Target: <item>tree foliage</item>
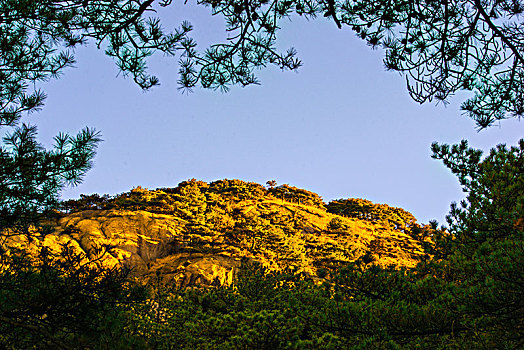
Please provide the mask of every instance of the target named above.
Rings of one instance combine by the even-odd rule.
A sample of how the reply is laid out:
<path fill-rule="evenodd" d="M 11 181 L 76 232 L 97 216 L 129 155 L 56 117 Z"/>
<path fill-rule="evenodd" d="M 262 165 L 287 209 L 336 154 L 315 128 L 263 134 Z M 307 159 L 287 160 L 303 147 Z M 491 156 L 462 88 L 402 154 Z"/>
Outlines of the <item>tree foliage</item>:
<path fill-rule="evenodd" d="M 269 188 L 268 192 L 275 197 L 286 201 L 293 202 L 303 205 L 314 206 L 320 208 L 324 208 L 324 203 L 321 197 L 317 194 L 313 192 L 303 189 L 298 188 L 287 184 L 284 184 L 279 186 Z"/>
<path fill-rule="evenodd" d="M 179 85 L 186 90 L 197 86 L 226 90 L 232 85 L 258 83 L 254 71 L 271 63 L 283 69 L 296 69 L 302 65 L 293 48 L 283 53 L 275 49 L 281 22 L 295 14 L 309 18 L 324 16 L 334 21 L 338 27 L 347 26 L 372 47 L 380 47 L 386 50 L 385 67 L 406 75 L 408 89 L 414 100 L 421 103 L 435 99 L 443 102 L 460 90 L 470 91 L 474 95 L 462 105 L 462 109 L 482 127 L 490 126 L 494 121 L 523 115 L 523 72 L 524 66 L 522 14 L 524 6 L 521 1 L 448 0 L 441 2 L 430 0 L 411 1 L 401 0 L 372 2 L 359 0 L 334 1 L 302 0 L 223 0 L 200 0 L 196 4 L 211 8 L 212 14 L 224 17 L 228 41 L 214 44 L 202 51 L 196 50 L 196 43 L 189 35 L 193 27 L 187 21 L 172 31 L 166 31 L 158 18 L 150 15 L 160 7 L 170 6 L 171 1 L 137 0 L 105 1 L 8 1 L 0 3 L 0 69 L 0 121 L 10 124 L 19 120 L 23 112 L 36 110 L 42 106 L 45 94 L 38 90 L 29 91 L 30 84 L 59 76 L 65 68 L 74 65 L 74 48 L 92 41 L 115 60 L 118 68 L 145 90 L 157 85 L 159 80 L 147 71 L 147 58 L 158 51 L 170 56 L 179 55 Z"/>
<path fill-rule="evenodd" d="M 126 280 L 127 272 L 120 269 L 102 268 L 70 245 L 65 245 L 58 251 L 42 245 L 37 251 L 29 252 L 24 249 L 9 249 L 0 253 L 0 345 L 7 349 L 24 349 L 37 347 L 41 349 L 116 348 L 132 348 L 134 341 L 124 329 L 124 309 L 135 303 L 144 301 L 145 293 L 141 287 L 130 285 Z"/>
<path fill-rule="evenodd" d="M 456 92 L 463 90 L 472 92 L 473 96 L 462 104 L 462 109 L 482 128 L 491 125 L 494 121 L 509 117 L 521 117 L 524 112 L 523 96 L 524 50 L 522 19 L 524 4 L 520 1 L 483 1 L 479 0 L 465 1 L 400 1 L 362 1 L 344 1 L 333 15 L 341 17 L 341 22 L 348 25 L 373 47 L 381 47 L 386 50 L 385 67 L 405 74 L 409 93 L 419 103 L 432 100 L 445 101 Z"/>
<path fill-rule="evenodd" d="M 171 55 L 191 42 L 186 35 L 191 29 L 189 24 L 183 23 L 180 28 L 170 33 L 165 33 L 157 19 L 145 17 L 146 13 L 150 12 L 153 1 L 138 1 L 134 0 L 120 1 L 15 1 L 7 0 L 0 3 L 0 49 L 2 53 L 0 63 L 1 70 L 0 81 L 1 90 L 0 97 L 0 120 L 10 123 L 21 118 L 21 113 L 34 110 L 41 106 L 45 96 L 41 91 L 28 92 L 29 84 L 58 77 L 62 74 L 64 68 L 72 66 L 75 62 L 73 53 L 75 48 L 92 40 L 97 46 L 105 49 L 106 54 L 114 58 L 119 69 L 126 75 L 130 75 L 139 86 L 146 89 L 158 84 L 158 79 L 147 73 L 146 59 L 156 51 Z"/>
<path fill-rule="evenodd" d="M 0 232 L 6 228 L 15 228 L 21 232 L 25 232 L 30 224 L 37 222 L 42 212 L 57 205 L 59 192 L 65 185 L 78 184 L 87 170 L 91 167 L 97 144 L 100 140 L 99 135 L 96 131 L 86 128 L 75 136 L 61 134 L 55 137 L 55 145 L 53 149 L 47 150 L 42 147 L 36 139 L 37 134 L 36 127 L 24 125 L 17 127 L 13 127 L 12 131 L 3 138 L 5 146 L 0 147 Z"/>
<path fill-rule="evenodd" d="M 0 150 L 0 209 L 1 213 L 0 230 L 8 226 L 29 224 L 37 220 L 38 213 L 55 205 L 58 194 L 65 184 L 77 184 L 91 165 L 100 136 L 94 129 L 85 128 L 76 137 L 60 133 L 56 138 L 53 150 L 45 150 L 36 139 L 36 126 L 20 125 L 23 114 L 35 111 L 42 107 L 46 95 L 34 87 L 36 83 L 60 76 L 64 69 L 75 64 L 73 53 L 77 46 L 85 44 L 91 39 L 100 47 L 104 47 L 108 55 L 114 57 L 119 68 L 125 75 L 130 74 L 137 84 L 145 89 L 157 84 L 159 80 L 147 74 L 145 59 L 157 50 L 171 55 L 187 41 L 186 35 L 190 28 L 186 23 L 180 29 L 168 34 L 164 33 L 157 19 L 143 18 L 145 12 L 150 10 L 153 1 L 14 1 L 9 0 L 0 2 L 0 128 L 5 136 Z"/>
<path fill-rule="evenodd" d="M 431 0 L 410 0 L 378 1 L 348 0 L 341 1 L 293 0 L 254 1 L 232 0 L 225 1 L 203 0 L 199 4 L 213 7 L 213 14 L 219 14 L 225 17 L 227 30 L 231 33 L 231 43 L 214 45 L 202 53 L 192 52 L 183 64 L 181 83 L 189 89 L 199 83 L 206 87 L 222 86 L 238 82 L 251 83 L 243 76 L 249 77 L 254 68 L 275 62 L 283 68 L 296 69 L 301 63 L 295 58 L 296 52 L 290 49 L 284 56 L 274 51 L 274 46 L 281 21 L 295 14 L 311 18 L 323 16 L 333 20 L 339 28 L 346 25 L 373 48 L 382 48 L 387 52 L 384 62 L 387 69 L 400 72 L 405 76 L 409 93 L 414 100 L 420 103 L 433 100 L 446 102 L 452 95 L 462 90 L 470 92 L 473 96 L 462 104 L 462 110 L 475 121 L 481 129 L 498 120 L 513 117 L 520 118 L 524 112 L 524 47 L 522 19 L 524 8 L 522 1 L 460 0 L 435 1 Z M 223 74 L 209 74 L 217 70 Z"/>
<path fill-rule="evenodd" d="M 401 208 L 396 207 L 392 207 L 386 204 L 376 204 L 368 200 L 351 198 L 349 199 L 340 199 L 332 201 L 326 206 L 328 212 L 343 216 L 361 219 L 376 222 L 382 222 L 392 226 L 393 228 L 398 230 L 407 231 L 416 225 L 416 219 L 412 214 Z"/>
<path fill-rule="evenodd" d="M 452 146 L 433 144 L 434 157 L 442 160 L 459 179 L 468 197 L 458 205 L 452 204 L 451 211 L 447 219 L 453 240 L 448 250 L 446 272 L 455 281 L 460 281 L 459 287 L 453 291 L 453 297 L 457 305 L 457 311 L 465 318 L 464 327 L 482 331 L 488 344 L 509 344 L 505 346 L 518 348 L 524 344 L 523 320 L 522 313 L 524 306 L 524 227 L 523 223 L 524 213 L 524 140 L 520 140 L 518 145 L 508 148 L 504 145 L 500 145 L 493 149 L 487 157 L 481 160 L 481 152 L 468 147 L 467 142 Z"/>

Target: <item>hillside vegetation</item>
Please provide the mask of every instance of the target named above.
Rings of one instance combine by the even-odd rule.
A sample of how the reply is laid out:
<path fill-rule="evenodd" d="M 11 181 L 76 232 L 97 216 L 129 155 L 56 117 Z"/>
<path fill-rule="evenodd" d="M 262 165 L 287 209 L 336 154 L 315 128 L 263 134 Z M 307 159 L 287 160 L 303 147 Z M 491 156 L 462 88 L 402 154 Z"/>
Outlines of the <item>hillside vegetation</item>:
<path fill-rule="evenodd" d="M 357 199 L 338 200 L 326 205 L 317 194 L 288 185 L 266 188 L 258 184 L 236 180 L 223 180 L 207 183 L 193 179 L 180 183 L 177 187 L 149 190 L 139 187 L 115 197 L 92 195 L 63 203 L 61 212 L 47 222 L 47 233 L 36 233 L 40 239 L 29 243 L 24 236 L 18 236 L 11 240 L 11 246 L 26 246 L 43 245 L 58 251 L 63 244 L 70 244 L 89 258 L 109 267 L 124 266 L 131 268 L 133 278 L 144 283 L 159 276 L 166 282 L 179 286 L 210 285 L 216 286 L 231 284 L 242 259 L 254 260 L 270 271 L 291 270 L 318 279 L 347 262 L 356 261 L 380 266 L 413 267 L 424 254 L 424 244 L 429 244 L 432 230 L 429 226 L 420 227 L 412 215 L 404 210 Z"/>

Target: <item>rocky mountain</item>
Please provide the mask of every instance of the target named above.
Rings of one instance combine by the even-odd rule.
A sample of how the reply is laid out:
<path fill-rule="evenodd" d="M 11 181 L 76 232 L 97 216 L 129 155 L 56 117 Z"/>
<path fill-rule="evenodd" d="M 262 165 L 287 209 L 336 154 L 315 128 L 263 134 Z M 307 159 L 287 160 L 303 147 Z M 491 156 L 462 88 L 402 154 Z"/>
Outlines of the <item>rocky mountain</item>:
<path fill-rule="evenodd" d="M 65 244 L 94 262 L 108 267 L 123 266 L 131 268 L 130 277 L 144 282 L 159 280 L 183 287 L 198 285 L 211 286 L 231 283 L 242 259 L 256 260 L 272 270 L 290 269 L 320 279 L 331 269 L 352 261 L 360 259 L 364 264 L 393 265 L 400 267 L 413 267 L 424 254 L 424 245 L 430 243 L 432 227 L 419 225 L 411 214 L 401 209 L 357 199 L 344 199 L 325 204 L 317 194 L 288 185 L 276 186 L 273 182 L 268 189 L 255 183 L 227 179 L 208 183 L 192 179 L 181 183 L 175 188 L 149 190 L 139 187 L 115 197 L 92 195 L 63 203 L 62 210 L 54 213 L 43 226 L 35 231 L 31 238 L 24 236 L 12 236 L 4 245 L 32 250 L 43 246 L 59 251 Z"/>

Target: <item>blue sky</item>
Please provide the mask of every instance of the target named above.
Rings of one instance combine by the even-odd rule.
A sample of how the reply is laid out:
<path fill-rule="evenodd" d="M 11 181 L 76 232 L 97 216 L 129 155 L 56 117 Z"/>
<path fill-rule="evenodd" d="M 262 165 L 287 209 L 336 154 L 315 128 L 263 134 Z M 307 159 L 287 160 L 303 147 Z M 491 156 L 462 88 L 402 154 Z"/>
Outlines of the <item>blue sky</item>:
<path fill-rule="evenodd" d="M 82 193 L 119 194 L 139 185 L 147 188 L 172 187 L 189 178 L 210 181 L 225 178 L 234 178 L 262 183 L 272 179 L 316 192 L 327 201 L 338 198 L 358 197 L 403 208 L 411 212 L 423 223 L 434 218 L 442 223 L 452 201 L 460 201 L 463 196 L 457 181 L 441 163 L 430 158 L 431 142 L 454 143 L 466 138 L 472 146 L 486 150 L 500 143 L 515 144 L 523 135 L 523 123 L 511 119 L 478 134 L 473 122 L 461 114 L 459 107 L 462 97 L 456 96 L 448 106 L 434 104 L 418 105 L 408 97 L 403 76 L 383 70 L 383 51 L 370 49 L 348 29 L 338 30 L 334 24 L 322 19 L 308 22 L 300 17 L 283 25 L 278 44 L 283 50 L 294 45 L 305 65 L 296 72 L 282 72 L 273 66 L 259 72 L 261 86 L 235 87 L 227 94 L 198 89 L 188 96 L 177 90 L 177 58 L 154 56 L 150 64 L 151 71 L 160 78 L 162 85 L 144 94 L 131 80 L 120 77 L 112 61 L 93 45 L 77 50 L 77 68 L 67 70 L 62 78 L 42 85 L 49 97 L 42 112 L 30 116 L 29 121 L 39 126 L 41 142 L 49 146 L 59 130 L 74 133 L 86 125 L 102 131 L 104 142 L 100 145 L 94 166 L 80 186 L 65 190 L 62 198 L 76 198 Z M 201 48 L 225 37 L 220 18 L 211 18 L 206 9 L 177 5 L 159 14 L 168 28 L 186 18 L 195 25 L 194 36 Z"/>

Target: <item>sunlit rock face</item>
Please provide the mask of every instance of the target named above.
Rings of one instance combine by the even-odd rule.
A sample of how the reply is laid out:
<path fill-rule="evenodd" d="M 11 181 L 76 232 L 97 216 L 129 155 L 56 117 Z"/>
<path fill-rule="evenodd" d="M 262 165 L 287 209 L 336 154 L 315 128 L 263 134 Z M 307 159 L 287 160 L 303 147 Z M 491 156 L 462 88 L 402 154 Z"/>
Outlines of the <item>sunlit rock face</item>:
<path fill-rule="evenodd" d="M 225 244 L 222 252 L 206 253 L 196 252 L 191 249 L 191 239 L 197 239 L 182 232 L 183 228 L 173 216 L 151 213 L 144 211 L 102 210 L 98 211 L 91 210 L 71 214 L 59 220 L 53 236 L 61 237 L 61 241 L 74 241 L 82 251 L 86 253 L 90 259 L 94 259 L 100 254 L 96 249 L 108 245 L 107 251 L 102 258 L 105 266 L 121 265 L 131 268 L 131 276 L 146 282 L 153 282 L 159 279 L 163 282 L 170 282 L 183 287 L 197 285 L 212 285 L 217 286 L 232 283 L 235 268 L 239 266 L 240 256 L 231 256 Z"/>
<path fill-rule="evenodd" d="M 148 262 L 167 255 L 169 251 L 169 244 L 177 236 L 176 222 L 168 217 L 141 211 L 134 212 L 130 211 L 123 211 L 104 210 L 100 211 L 85 211 L 71 214 L 59 220 L 59 224 L 56 228 L 55 234 L 62 235 L 67 235 L 79 243 L 80 247 L 89 255 L 97 247 L 104 245 L 115 246 L 109 250 L 107 259 L 119 264 L 122 260 L 131 262 L 134 269 L 141 271 L 145 270 Z"/>
<path fill-rule="evenodd" d="M 103 267 L 122 267 L 130 269 L 130 278 L 145 283 L 170 283 L 181 287 L 226 285 L 232 282 L 242 259 L 256 260 L 271 270 L 291 269 L 316 278 L 321 270 L 328 270 L 358 259 L 367 264 L 406 266 L 414 266 L 424 254 L 422 246 L 429 238 L 415 234 L 403 224 L 399 224 L 398 213 L 409 219 L 403 220 L 413 227 L 414 221 L 412 215 L 397 208 L 388 207 L 361 200 L 336 201 L 326 207 L 338 213 L 354 215 L 354 208 L 379 209 L 380 215 L 387 214 L 386 219 L 373 220 L 338 215 L 328 211 L 318 195 L 292 187 L 268 189 L 256 184 L 233 180 L 223 180 L 209 184 L 191 179 L 174 189 L 148 190 L 137 188 L 130 192 L 96 204 L 99 209 L 89 210 L 75 202 L 74 209 L 46 222 L 46 229 L 35 230 L 31 239 L 24 236 L 14 236 L 5 245 L 35 250 L 39 246 L 47 246 L 57 251 L 67 243 L 91 261 Z M 394 220 L 389 211 L 396 209 Z"/>

